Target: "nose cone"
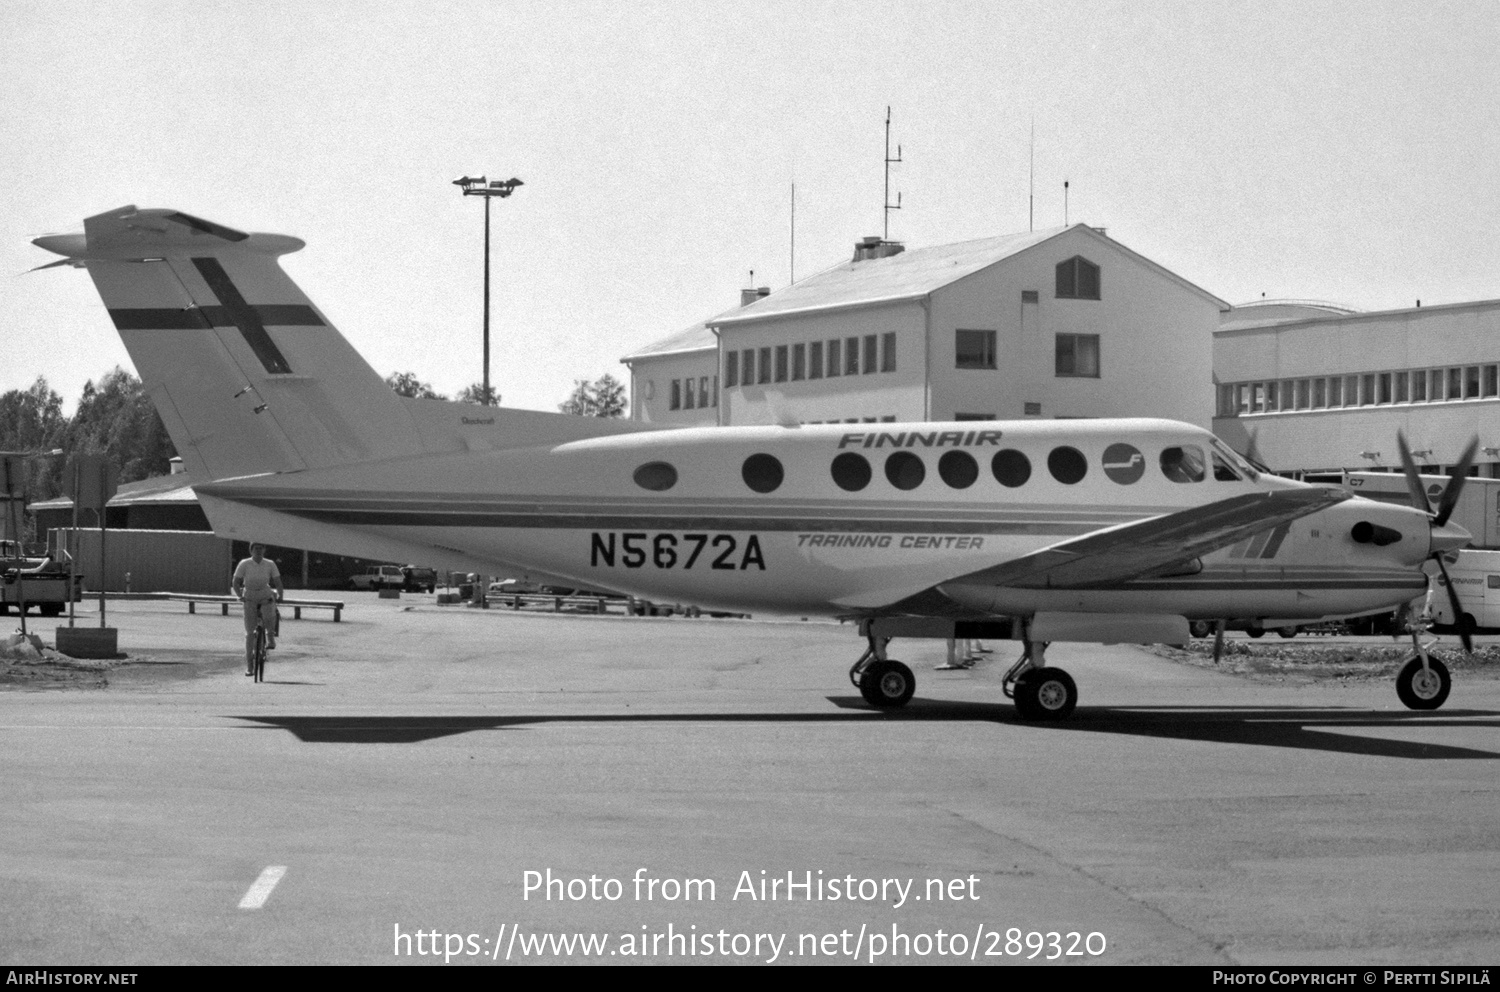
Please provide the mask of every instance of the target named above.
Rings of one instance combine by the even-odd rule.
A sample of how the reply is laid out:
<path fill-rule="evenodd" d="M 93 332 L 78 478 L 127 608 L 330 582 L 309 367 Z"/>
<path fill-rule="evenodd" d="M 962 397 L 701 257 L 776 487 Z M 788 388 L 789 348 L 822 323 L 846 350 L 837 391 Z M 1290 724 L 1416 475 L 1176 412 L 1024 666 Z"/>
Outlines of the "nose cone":
<path fill-rule="evenodd" d="M 1468 546 L 1472 541 L 1472 534 L 1461 526 L 1454 524 L 1451 520 L 1440 526 L 1435 525 L 1431 527 L 1430 541 L 1431 553 L 1439 553 L 1462 548 Z"/>

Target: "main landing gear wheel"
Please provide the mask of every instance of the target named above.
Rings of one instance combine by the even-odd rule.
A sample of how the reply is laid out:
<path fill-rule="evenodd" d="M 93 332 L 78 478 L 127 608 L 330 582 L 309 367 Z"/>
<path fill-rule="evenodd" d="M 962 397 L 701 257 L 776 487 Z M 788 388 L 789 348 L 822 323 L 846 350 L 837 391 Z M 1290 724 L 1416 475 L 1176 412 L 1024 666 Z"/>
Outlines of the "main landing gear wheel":
<path fill-rule="evenodd" d="M 1447 669 L 1439 660 L 1429 657 L 1428 666 L 1424 671 L 1421 657 L 1415 657 L 1404 666 L 1398 675 L 1396 683 L 1397 695 L 1406 707 L 1416 710 L 1436 710 L 1445 702 L 1451 689 L 1451 678 Z"/>
<path fill-rule="evenodd" d="M 913 696 L 915 685 L 915 679 L 910 668 L 897 660 L 873 661 L 866 667 L 859 679 L 859 689 L 866 702 L 878 708 L 886 709 L 904 706 Z"/>
<path fill-rule="evenodd" d="M 1045 667 L 1025 671 L 1017 679 L 1014 687 L 1013 696 L 1018 714 L 1025 720 L 1060 720 L 1070 715 L 1076 706 L 1078 695 L 1075 683 L 1065 671 L 1057 668 Z"/>

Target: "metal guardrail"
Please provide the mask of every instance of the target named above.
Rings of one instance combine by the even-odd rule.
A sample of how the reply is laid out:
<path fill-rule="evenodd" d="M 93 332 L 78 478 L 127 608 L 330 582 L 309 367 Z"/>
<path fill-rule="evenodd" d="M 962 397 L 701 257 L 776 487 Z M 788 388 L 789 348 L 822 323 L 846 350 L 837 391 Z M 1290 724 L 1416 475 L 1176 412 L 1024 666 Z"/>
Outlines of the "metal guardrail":
<path fill-rule="evenodd" d="M 168 593 L 165 598 L 174 601 L 187 602 L 190 614 L 196 614 L 196 604 L 221 605 L 221 615 L 228 616 L 230 606 L 242 603 L 237 597 L 225 595 L 191 594 Z M 339 622 L 346 604 L 341 601 L 284 599 L 278 602 L 278 607 L 291 607 L 294 612 L 293 619 L 301 620 L 301 609 L 329 609 L 333 611 L 333 622 Z"/>

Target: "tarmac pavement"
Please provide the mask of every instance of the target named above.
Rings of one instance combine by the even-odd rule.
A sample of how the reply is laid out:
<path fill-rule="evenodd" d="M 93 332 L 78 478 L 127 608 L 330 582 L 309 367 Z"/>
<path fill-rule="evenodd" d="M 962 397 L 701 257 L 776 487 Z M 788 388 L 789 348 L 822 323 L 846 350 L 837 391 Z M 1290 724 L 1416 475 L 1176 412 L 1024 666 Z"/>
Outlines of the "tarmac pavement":
<path fill-rule="evenodd" d="M 1393 965 L 1495 963 L 1499 934 L 1499 680 L 1459 678 L 1443 711 L 1408 712 L 1385 682 L 1279 687 L 1167 661 L 1130 646 L 1054 645 L 1048 659 L 1077 679 L 1082 703 L 1069 722 L 1023 724 L 999 688 L 1017 647 L 1005 641 L 973 671 L 940 672 L 942 641 L 896 641 L 891 651 L 917 671 L 916 699 L 896 714 L 870 710 L 844 674 L 863 646 L 850 627 L 827 622 L 554 616 L 436 606 L 429 595 L 387 601 L 355 593 L 342 620 L 287 620 L 261 686 L 242 676 L 240 619 L 187 613 L 182 603 L 111 602 L 108 615 L 133 663 L 112 670 L 107 689 L 0 692 L 0 894 L 0 961 L 6 964 L 659 962 L 977 962 L 1132 963 Z"/>

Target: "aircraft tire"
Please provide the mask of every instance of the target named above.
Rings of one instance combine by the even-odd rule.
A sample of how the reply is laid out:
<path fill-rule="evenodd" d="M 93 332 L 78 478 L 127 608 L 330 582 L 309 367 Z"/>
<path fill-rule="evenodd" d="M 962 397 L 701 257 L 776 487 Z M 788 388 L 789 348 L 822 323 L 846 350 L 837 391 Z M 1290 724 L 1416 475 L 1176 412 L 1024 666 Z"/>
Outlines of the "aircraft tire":
<path fill-rule="evenodd" d="M 1255 628 L 1248 628 L 1246 632 L 1248 637 L 1257 639 L 1264 636 L 1265 632 L 1264 628 Z"/>
<path fill-rule="evenodd" d="M 1066 672 L 1057 668 L 1045 667 L 1024 672 L 1018 679 L 1014 688 L 1014 699 L 1018 714 L 1024 719 L 1034 721 L 1060 720 L 1069 716 L 1076 707 L 1078 696 L 1076 684 Z"/>
<path fill-rule="evenodd" d="M 913 697 L 915 686 L 914 676 L 909 667 L 898 661 L 887 660 L 871 663 L 861 676 L 859 686 L 861 694 L 865 701 L 876 708 L 889 709 L 902 707 Z"/>
<path fill-rule="evenodd" d="M 1189 627 L 1191 636 L 1195 638 L 1202 638 L 1210 636 L 1214 630 L 1214 625 L 1207 621 L 1198 620 L 1190 622 Z"/>
<path fill-rule="evenodd" d="M 1297 634 L 1298 628 L 1294 626 L 1286 626 L 1277 629 L 1279 636 L 1286 639 L 1294 638 Z"/>
<path fill-rule="evenodd" d="M 1417 710 L 1436 710 L 1445 702 L 1451 689 L 1451 677 L 1446 667 L 1437 659 L 1429 657 L 1429 672 L 1424 674 L 1420 657 L 1414 657 L 1401 669 L 1396 681 L 1397 696 L 1407 708 Z"/>

